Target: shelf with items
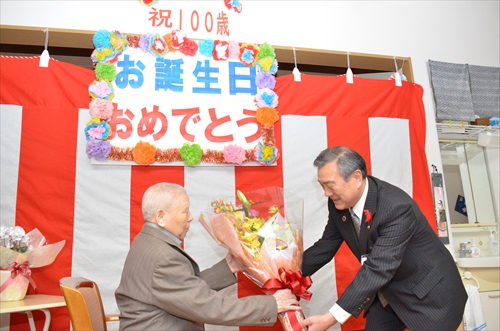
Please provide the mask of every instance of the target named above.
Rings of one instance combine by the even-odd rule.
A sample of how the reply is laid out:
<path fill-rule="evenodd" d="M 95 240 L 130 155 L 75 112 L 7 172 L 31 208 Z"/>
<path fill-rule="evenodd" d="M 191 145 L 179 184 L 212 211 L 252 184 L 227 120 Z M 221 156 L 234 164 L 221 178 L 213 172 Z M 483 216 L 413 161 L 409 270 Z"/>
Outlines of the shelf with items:
<path fill-rule="evenodd" d="M 483 231 L 488 232 L 490 228 L 492 228 L 496 230 L 497 226 L 497 224 L 493 222 L 491 223 L 467 224 L 451 224 L 452 231 L 458 233 L 462 233 L 479 232 Z"/>
<path fill-rule="evenodd" d="M 498 125 L 493 126 L 481 125 L 476 125 L 466 124 L 462 122 L 451 121 L 447 123 L 436 123 L 436 127 L 438 135 L 438 140 L 441 142 L 464 142 L 477 143 L 481 134 L 485 134 L 500 135 L 500 126 Z"/>

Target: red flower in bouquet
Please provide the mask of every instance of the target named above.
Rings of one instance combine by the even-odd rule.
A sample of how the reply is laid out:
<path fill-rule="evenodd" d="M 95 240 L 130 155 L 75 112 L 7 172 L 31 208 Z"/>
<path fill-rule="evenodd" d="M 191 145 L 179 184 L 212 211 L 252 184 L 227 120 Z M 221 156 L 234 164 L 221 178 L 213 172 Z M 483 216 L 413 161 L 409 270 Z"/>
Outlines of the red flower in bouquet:
<path fill-rule="evenodd" d="M 309 277 L 303 277 L 300 271 L 303 252 L 302 221 L 302 199 L 289 194 L 285 199 L 284 190 L 278 187 L 270 187 L 265 189 L 244 194 L 240 191 L 236 191 L 241 204 L 237 205 L 220 199 L 212 201 L 210 212 L 200 214 L 199 221 L 216 241 L 227 248 L 232 254 L 245 268 L 243 272 L 246 276 L 262 288 L 265 293 L 270 294 L 281 288 L 288 288 L 299 297 L 309 300 L 312 294 L 306 290 L 313 284 Z M 302 311 L 278 314 L 285 330 L 301 330 L 299 320 L 304 318 Z M 285 211 L 285 200 L 287 207 Z"/>

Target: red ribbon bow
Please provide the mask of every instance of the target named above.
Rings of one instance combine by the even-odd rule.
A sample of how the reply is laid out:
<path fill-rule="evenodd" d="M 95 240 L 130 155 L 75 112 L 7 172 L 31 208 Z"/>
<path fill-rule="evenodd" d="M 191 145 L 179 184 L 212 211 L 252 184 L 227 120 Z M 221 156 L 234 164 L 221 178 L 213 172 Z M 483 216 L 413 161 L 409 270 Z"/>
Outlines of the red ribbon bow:
<path fill-rule="evenodd" d="M 279 268 L 278 270 L 281 280 L 276 278 L 269 279 L 262 287 L 263 291 L 267 294 L 274 294 L 278 290 L 288 288 L 295 294 L 299 301 L 301 297 L 306 300 L 311 300 L 312 293 L 307 290 L 312 284 L 310 276 L 303 277 L 300 271 L 293 272 L 290 270 L 286 270 L 283 268 Z M 292 330 L 297 331 L 301 331 L 302 328 L 295 312 L 296 311 L 286 311 L 285 313 L 288 317 Z"/>
<path fill-rule="evenodd" d="M 286 270 L 282 267 L 278 269 L 281 280 L 276 278 L 269 279 L 262 287 L 266 294 L 274 294 L 277 290 L 282 289 L 289 288 L 296 296 L 299 301 L 301 297 L 306 300 L 311 300 L 312 293 L 307 290 L 312 284 L 312 281 L 309 275 L 305 277 L 298 271 L 293 272 L 290 270 Z"/>
<path fill-rule="evenodd" d="M 371 222 L 372 216 L 369 210 L 368 209 L 364 209 L 364 213 L 366 218 L 365 222 L 368 223 L 370 223 Z"/>
<path fill-rule="evenodd" d="M 11 276 L 2 284 L 0 288 L 0 292 L 3 292 L 19 274 L 25 277 L 29 281 L 33 288 L 34 289 L 36 289 L 36 285 L 34 281 L 31 276 L 31 272 L 28 261 L 26 261 L 22 263 L 12 262 L 10 268 L 6 269 L 11 271 Z"/>

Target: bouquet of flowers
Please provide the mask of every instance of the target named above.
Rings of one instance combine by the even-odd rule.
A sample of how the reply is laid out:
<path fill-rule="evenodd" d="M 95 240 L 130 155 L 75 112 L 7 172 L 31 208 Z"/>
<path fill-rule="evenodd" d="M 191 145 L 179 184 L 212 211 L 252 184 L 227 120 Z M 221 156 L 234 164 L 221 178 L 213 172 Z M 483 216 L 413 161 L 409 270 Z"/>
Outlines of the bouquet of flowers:
<path fill-rule="evenodd" d="M 222 199 L 212 201 L 210 210 L 201 214 L 198 220 L 217 242 L 228 249 L 244 269 L 243 273 L 256 284 L 261 287 L 266 294 L 273 294 L 277 289 L 288 288 L 299 298 L 309 300 L 312 294 L 307 290 L 312 284 L 310 277 L 303 277 L 300 271 L 303 253 L 303 202 L 301 198 L 285 192 L 281 187 L 270 187 L 263 189 L 243 194 L 240 190 L 236 192 L 241 204 L 237 205 Z M 304 319 L 303 311 L 282 312 L 278 316 L 285 330 L 302 331 L 299 321 Z"/>
<path fill-rule="evenodd" d="M 30 283 L 36 289 L 35 283 L 31 277 L 31 272 L 30 268 L 47 266 L 52 263 L 65 244 L 65 240 L 52 244 L 45 245 L 46 239 L 37 228 L 25 234 L 24 228 L 18 226 L 12 227 L 7 227 L 1 226 L 0 231 L 0 301 L 9 301 L 22 300 L 26 294 L 27 288 Z"/>

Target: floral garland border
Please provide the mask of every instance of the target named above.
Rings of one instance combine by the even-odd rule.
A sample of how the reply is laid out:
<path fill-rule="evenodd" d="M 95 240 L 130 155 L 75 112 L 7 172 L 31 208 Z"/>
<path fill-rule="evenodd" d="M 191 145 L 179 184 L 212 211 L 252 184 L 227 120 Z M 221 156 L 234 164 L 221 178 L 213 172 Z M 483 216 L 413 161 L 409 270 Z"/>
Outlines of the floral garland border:
<path fill-rule="evenodd" d="M 142 165 L 148 165 L 154 162 L 162 164 L 183 161 L 185 165 L 193 167 L 201 163 L 226 164 L 240 164 L 257 161 L 260 165 L 272 165 L 279 157 L 279 152 L 275 145 L 274 124 L 279 120 L 278 105 L 278 97 L 274 91 L 278 66 L 274 49 L 267 42 L 260 45 L 208 39 L 197 41 L 192 40 L 179 30 L 175 30 L 163 36 L 157 33 L 148 33 L 141 35 L 126 35 L 116 31 L 99 30 L 93 36 L 94 49 L 91 56 L 95 69 L 96 79 L 90 84 L 88 89 L 91 100 L 89 107 L 91 117 L 84 129 L 87 141 L 86 151 L 89 158 L 94 158 L 99 161 L 107 160 L 120 161 L 133 161 Z M 128 47 L 137 48 L 156 57 L 162 57 L 171 52 L 180 52 L 186 56 L 193 56 L 198 53 L 218 61 L 237 59 L 246 66 L 255 66 L 257 73 L 255 82 L 258 91 L 254 99 L 257 107 L 256 119 L 260 126 L 262 140 L 252 149 L 245 150 L 240 146 L 232 144 L 226 145 L 222 151 L 203 149 L 197 144 L 184 143 L 182 147 L 162 150 L 147 142 L 138 142 L 134 147 L 124 148 L 112 146 L 108 139 L 111 135 L 111 128 L 108 122 L 112 117 L 114 109 L 112 102 L 114 92 L 112 83 L 117 77 L 115 64 L 120 54 Z"/>

